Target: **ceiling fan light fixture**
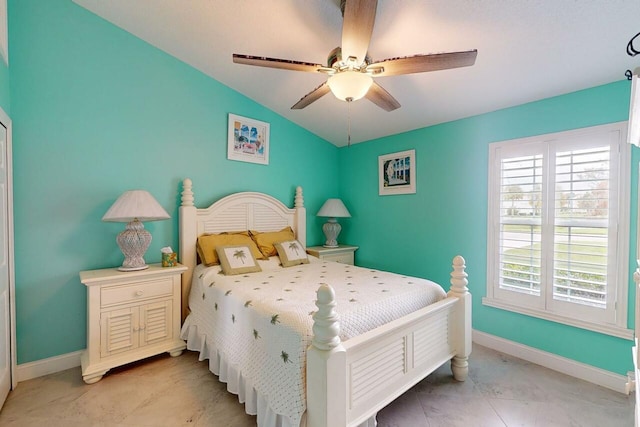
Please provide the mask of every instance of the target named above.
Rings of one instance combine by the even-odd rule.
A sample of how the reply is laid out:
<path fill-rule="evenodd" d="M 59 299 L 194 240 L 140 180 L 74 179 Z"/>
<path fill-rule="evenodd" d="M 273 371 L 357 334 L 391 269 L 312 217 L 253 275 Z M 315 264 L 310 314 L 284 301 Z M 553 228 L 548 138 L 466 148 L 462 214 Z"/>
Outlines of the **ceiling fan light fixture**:
<path fill-rule="evenodd" d="M 349 70 L 347 71 L 339 72 L 329 77 L 328 82 L 329 87 L 336 98 L 345 101 L 349 100 L 354 101 L 360 99 L 365 96 L 374 81 L 371 76 L 365 73 L 358 71 L 353 71 Z"/>

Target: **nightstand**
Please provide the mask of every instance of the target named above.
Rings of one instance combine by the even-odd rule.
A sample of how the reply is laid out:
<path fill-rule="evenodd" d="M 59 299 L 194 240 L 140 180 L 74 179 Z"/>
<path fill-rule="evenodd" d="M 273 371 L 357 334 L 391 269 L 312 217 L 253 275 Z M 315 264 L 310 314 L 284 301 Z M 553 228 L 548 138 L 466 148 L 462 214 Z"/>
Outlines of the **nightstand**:
<path fill-rule="evenodd" d="M 347 264 L 354 265 L 354 254 L 358 247 L 359 246 L 344 245 L 340 245 L 336 248 L 329 248 L 322 246 L 318 246 L 308 247 L 306 251 L 309 254 L 317 257 L 321 259 Z"/>
<path fill-rule="evenodd" d="M 172 356 L 179 356 L 186 347 L 186 343 L 179 338 L 181 323 L 181 275 L 188 268 L 179 264 L 174 267 L 162 267 L 157 263 L 144 270 L 123 272 L 113 268 L 80 272 L 80 280 L 87 288 L 87 349 L 81 354 L 81 361 L 83 380 L 88 384 L 97 383 L 109 369 L 161 353 L 167 351 Z"/>

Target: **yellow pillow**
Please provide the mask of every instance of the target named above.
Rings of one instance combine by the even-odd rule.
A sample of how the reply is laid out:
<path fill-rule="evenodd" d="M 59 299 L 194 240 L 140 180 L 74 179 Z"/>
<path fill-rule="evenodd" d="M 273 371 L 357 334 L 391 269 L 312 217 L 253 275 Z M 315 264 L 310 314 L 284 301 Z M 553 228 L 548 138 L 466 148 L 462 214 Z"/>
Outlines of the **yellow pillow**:
<path fill-rule="evenodd" d="M 288 226 L 277 232 L 261 232 L 250 230 L 249 232 L 253 240 L 264 257 L 269 258 L 267 257 L 278 255 L 277 251 L 274 244 L 279 242 L 293 240 L 295 239 L 294 233 L 290 226 Z"/>
<path fill-rule="evenodd" d="M 241 245 L 247 245 L 256 259 L 264 259 L 263 255 L 249 235 L 246 231 L 244 232 L 231 233 L 211 234 L 201 235 L 197 241 L 197 251 L 202 263 L 208 266 L 219 264 L 219 258 L 216 252 L 216 246 Z"/>

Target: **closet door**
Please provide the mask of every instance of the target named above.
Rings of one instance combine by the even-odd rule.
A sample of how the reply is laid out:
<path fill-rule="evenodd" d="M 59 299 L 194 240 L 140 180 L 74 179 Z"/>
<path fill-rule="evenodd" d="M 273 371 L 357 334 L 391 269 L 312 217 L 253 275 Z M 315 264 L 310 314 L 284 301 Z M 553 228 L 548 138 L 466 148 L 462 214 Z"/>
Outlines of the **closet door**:
<path fill-rule="evenodd" d="M 12 274 L 10 249 L 12 245 L 11 189 L 10 166 L 10 134 L 9 121 L 0 108 L 0 408 L 4 402 L 12 386 L 12 355 L 14 354 L 12 334 L 13 327 L 12 322 L 14 318 L 12 312 L 14 308 L 13 299 Z"/>

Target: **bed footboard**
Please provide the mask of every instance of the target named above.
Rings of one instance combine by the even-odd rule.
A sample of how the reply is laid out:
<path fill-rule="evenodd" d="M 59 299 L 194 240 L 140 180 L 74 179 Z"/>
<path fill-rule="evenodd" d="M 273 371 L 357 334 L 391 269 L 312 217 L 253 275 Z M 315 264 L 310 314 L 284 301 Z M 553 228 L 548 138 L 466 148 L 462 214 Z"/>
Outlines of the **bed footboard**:
<path fill-rule="evenodd" d="M 307 426 L 312 427 L 341 426 L 356 426 L 374 415 L 381 409 L 443 364 L 450 360 L 455 380 L 464 381 L 468 373 L 468 357 L 471 351 L 471 304 L 464 259 L 458 255 L 453 261 L 453 271 L 451 275 L 451 288 L 446 299 L 342 343 L 339 338 L 339 323 L 335 308 L 335 293 L 329 285 L 322 285 L 318 290 L 316 303 L 318 310 L 314 316 L 314 338 L 307 354 Z"/>

